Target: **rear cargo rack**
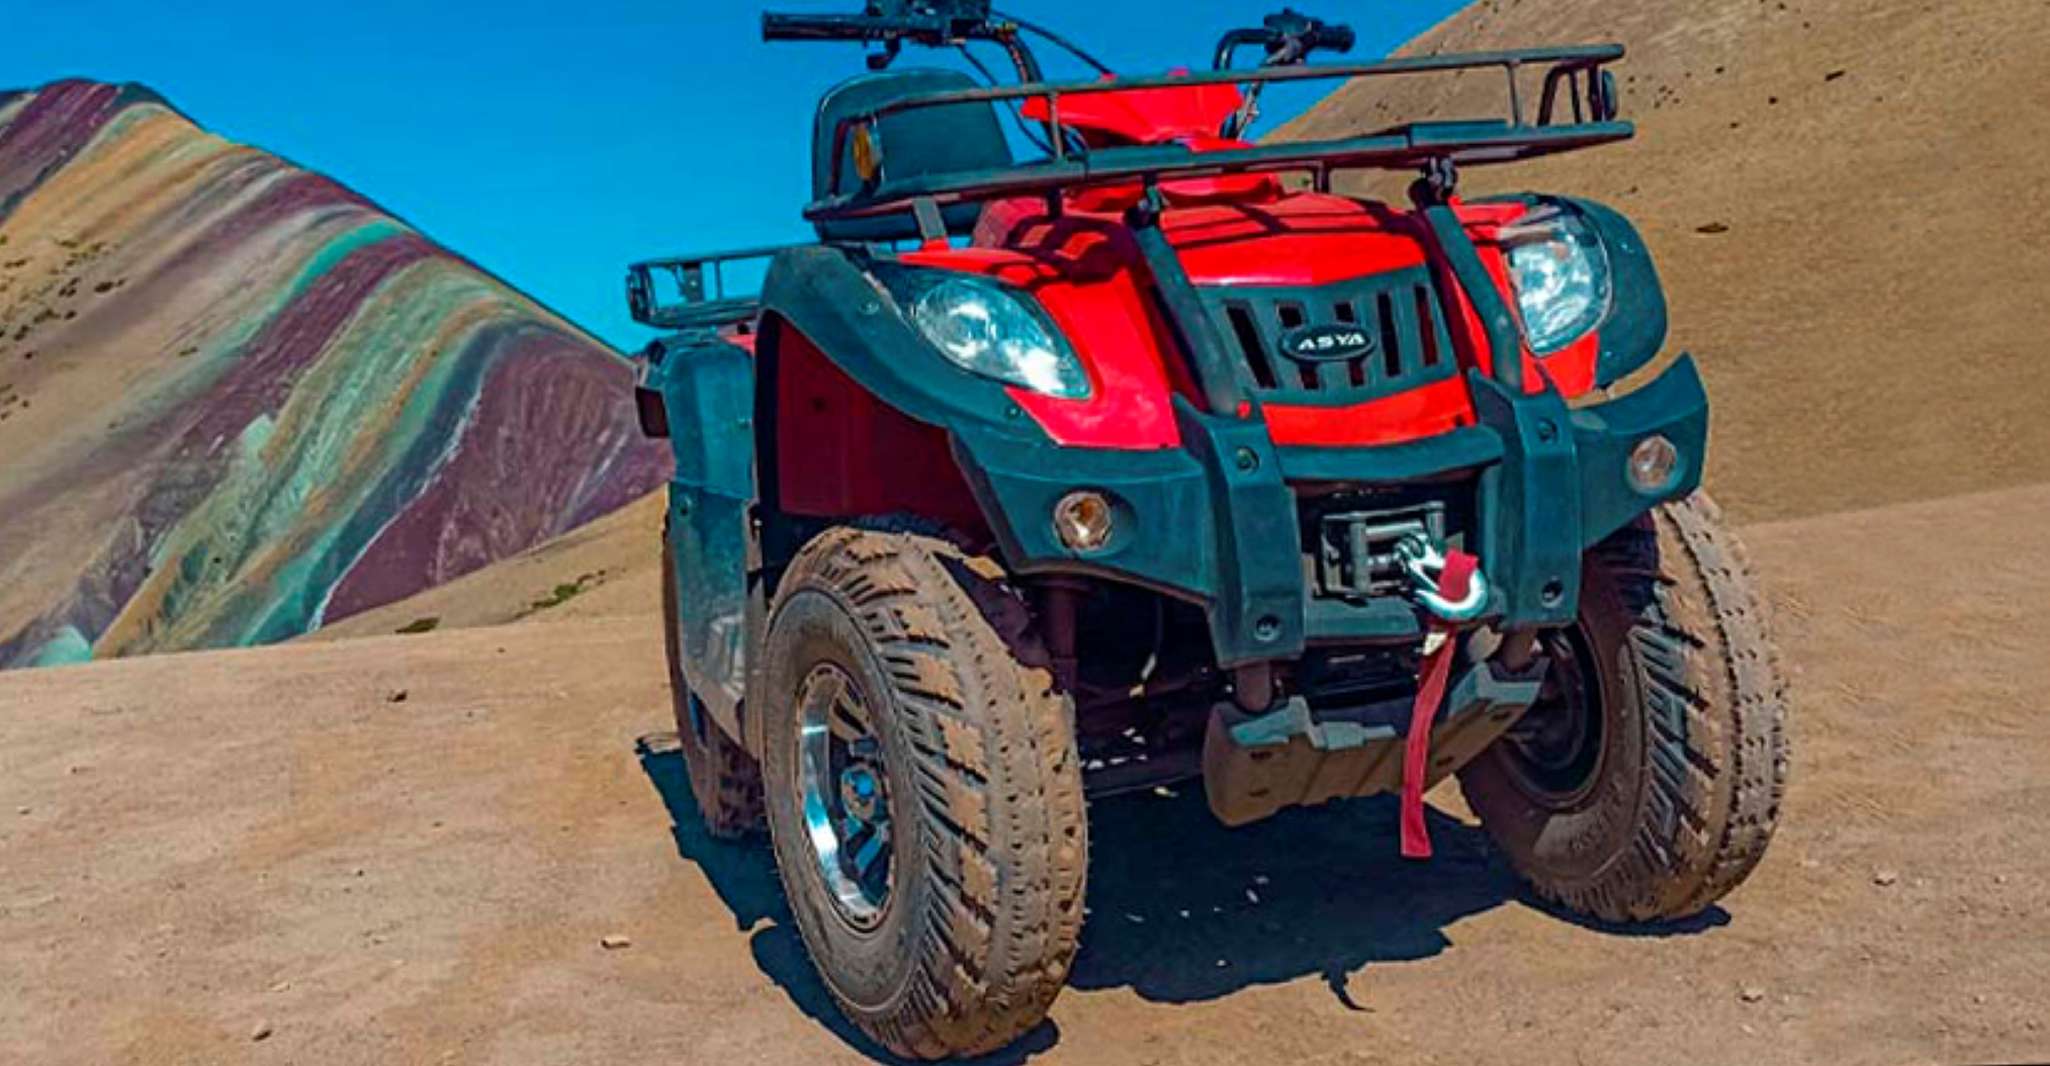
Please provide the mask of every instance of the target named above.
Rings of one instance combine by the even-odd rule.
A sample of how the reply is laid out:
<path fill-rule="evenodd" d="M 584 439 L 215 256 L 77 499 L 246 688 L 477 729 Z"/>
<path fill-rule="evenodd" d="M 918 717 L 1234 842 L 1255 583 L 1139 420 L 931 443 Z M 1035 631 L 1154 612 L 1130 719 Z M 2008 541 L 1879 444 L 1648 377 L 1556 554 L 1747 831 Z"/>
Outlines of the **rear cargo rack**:
<path fill-rule="evenodd" d="M 813 222 L 854 220 L 948 204 L 1054 193 L 1092 185 L 1240 173 L 1308 172 L 1323 188 L 1332 172 L 1365 169 L 1420 170 L 1437 164 L 1480 165 L 1510 162 L 1626 140 L 1635 134 L 1633 124 L 1618 120 L 1614 77 L 1602 68 L 1625 55 L 1622 45 L 1608 44 L 1391 59 L 1374 63 L 1299 66 L 1064 83 L 1041 83 L 906 96 L 841 120 L 834 130 L 832 189 L 841 188 L 847 143 L 856 128 L 867 127 L 879 140 L 881 119 L 908 111 L 973 103 L 1044 101 L 1049 124 L 1059 126 L 1063 98 L 1124 91 L 1361 78 L 1497 68 L 1505 73 L 1508 93 L 1506 116 L 1446 122 L 1416 122 L 1350 137 L 1207 151 L 1164 145 L 1082 149 L 1052 137 L 1048 158 L 1023 165 L 890 177 L 886 145 L 878 178 L 855 192 L 816 200 L 804 213 Z M 1527 67 L 1545 71 L 1535 123 L 1528 122 L 1519 74 Z M 1572 121 L 1563 121 L 1563 104 L 1571 106 Z"/>

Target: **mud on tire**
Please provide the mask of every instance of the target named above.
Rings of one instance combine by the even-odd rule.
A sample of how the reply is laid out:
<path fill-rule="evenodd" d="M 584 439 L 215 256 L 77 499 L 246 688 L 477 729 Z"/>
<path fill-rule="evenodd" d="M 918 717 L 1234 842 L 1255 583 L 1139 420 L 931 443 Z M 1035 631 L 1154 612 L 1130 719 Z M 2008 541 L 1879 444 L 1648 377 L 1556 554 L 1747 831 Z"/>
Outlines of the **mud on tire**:
<path fill-rule="evenodd" d="M 991 1052 L 1037 1026 L 1068 976 L 1082 925 L 1087 846 L 1083 792 L 1069 699 L 1057 689 L 1029 627 L 1029 615 L 988 560 L 969 558 L 943 539 L 912 532 L 837 527 L 812 540 L 783 575 L 768 625 L 762 704 L 769 823 L 786 894 L 813 963 L 846 1016 L 894 1053 L 928 1058 Z M 862 692 L 888 782 L 886 816 L 893 824 L 887 897 L 867 922 L 852 920 L 835 898 L 804 817 L 798 695 L 821 669 L 833 670 Z"/>
<path fill-rule="evenodd" d="M 1593 549 L 1585 559 L 1579 627 L 1554 654 L 1553 680 L 1566 685 L 1583 673 L 1588 727 L 1577 736 L 1580 752 L 1535 753 L 1527 730 L 1557 727 L 1541 718 L 1567 700 L 1540 703 L 1517 729 L 1460 772 L 1462 789 L 1488 832 L 1538 894 L 1579 913 L 1618 923 L 1680 919 L 1700 913 L 1746 878 L 1761 859 L 1778 821 L 1788 763 L 1785 683 L 1742 547 L 1704 494 L 1657 508 Z"/>
<path fill-rule="evenodd" d="M 719 839 L 739 839 L 757 830 L 763 825 L 762 790 L 759 765 L 707 715 L 691 691 L 682 670 L 675 564 L 665 535 L 662 550 L 662 574 L 664 633 L 670 688 L 679 741 L 692 794 L 708 834 Z"/>

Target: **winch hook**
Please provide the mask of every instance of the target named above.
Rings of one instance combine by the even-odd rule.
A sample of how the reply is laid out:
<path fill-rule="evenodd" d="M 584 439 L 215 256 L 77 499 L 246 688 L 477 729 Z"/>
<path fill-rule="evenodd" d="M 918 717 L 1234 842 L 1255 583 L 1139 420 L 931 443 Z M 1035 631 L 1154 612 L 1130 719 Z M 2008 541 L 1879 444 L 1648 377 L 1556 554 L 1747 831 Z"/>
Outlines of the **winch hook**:
<path fill-rule="evenodd" d="M 1394 549 L 1397 559 L 1409 581 L 1411 597 L 1433 615 L 1446 623 L 1461 624 L 1478 619 L 1486 610 L 1490 597 L 1489 585 L 1477 568 L 1471 576 L 1465 595 L 1457 600 L 1449 600 L 1439 593 L 1440 579 L 1447 562 L 1444 552 L 1428 535 L 1412 533 L 1398 541 Z"/>

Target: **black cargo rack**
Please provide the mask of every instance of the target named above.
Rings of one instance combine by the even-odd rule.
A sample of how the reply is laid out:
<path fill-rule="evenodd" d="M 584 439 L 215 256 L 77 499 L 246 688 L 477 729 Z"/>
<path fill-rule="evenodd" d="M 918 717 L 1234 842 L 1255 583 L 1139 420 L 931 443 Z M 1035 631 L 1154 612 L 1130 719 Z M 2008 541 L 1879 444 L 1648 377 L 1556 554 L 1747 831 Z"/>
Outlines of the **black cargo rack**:
<path fill-rule="evenodd" d="M 1479 165 L 1510 162 L 1626 140 L 1635 134 L 1633 124 L 1617 120 L 1615 80 L 1603 67 L 1625 55 L 1622 45 L 1607 44 L 1390 59 L 1374 63 L 1297 66 L 1062 83 L 1040 83 L 909 96 L 842 120 L 834 131 L 834 175 L 830 188 L 840 188 L 845 144 L 857 126 L 875 129 L 882 118 L 914 110 L 953 105 L 1045 100 L 1050 124 L 1059 126 L 1062 98 L 1140 89 L 1168 89 L 1221 84 L 1241 85 L 1358 78 L 1496 68 L 1505 72 L 1508 92 L 1506 117 L 1406 124 L 1351 137 L 1199 152 L 1178 146 L 1114 147 L 1086 151 L 1069 146 L 1065 137 L 1052 138 L 1048 159 L 1015 166 L 890 178 L 886 146 L 881 178 L 854 193 L 820 199 L 806 208 L 805 217 L 815 222 L 858 219 L 957 203 L 1018 196 L 1051 195 L 1074 187 L 1239 173 L 1307 172 L 1324 188 L 1332 172 L 1363 169 L 1420 170 L 1436 164 Z M 1526 68 L 1543 69 L 1542 92 L 1534 122 L 1529 122 L 1519 75 Z M 1564 107 L 1571 109 L 1571 121 L 1561 121 Z"/>
<path fill-rule="evenodd" d="M 654 328 L 678 330 L 721 330 L 750 324 L 760 309 L 759 294 L 730 295 L 724 268 L 730 263 L 769 259 L 785 249 L 804 245 L 777 245 L 678 257 L 644 260 L 629 265 L 626 284 L 630 312 L 635 321 Z M 673 278 L 680 300 L 670 303 L 657 303 L 655 280 L 661 273 Z"/>

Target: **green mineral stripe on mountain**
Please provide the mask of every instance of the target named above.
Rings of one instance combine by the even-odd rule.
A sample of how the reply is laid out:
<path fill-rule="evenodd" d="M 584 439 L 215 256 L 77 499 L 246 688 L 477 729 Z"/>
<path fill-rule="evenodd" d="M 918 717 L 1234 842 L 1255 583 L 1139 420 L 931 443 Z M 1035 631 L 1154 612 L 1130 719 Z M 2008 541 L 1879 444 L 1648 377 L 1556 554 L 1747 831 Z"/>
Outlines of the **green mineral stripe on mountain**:
<path fill-rule="evenodd" d="M 208 133 L 140 87 L 69 81 L 0 97 L 0 667 L 273 641 L 440 584 L 616 509 L 661 483 L 666 458 L 635 429 L 626 361 L 530 299 L 328 179 Z"/>

